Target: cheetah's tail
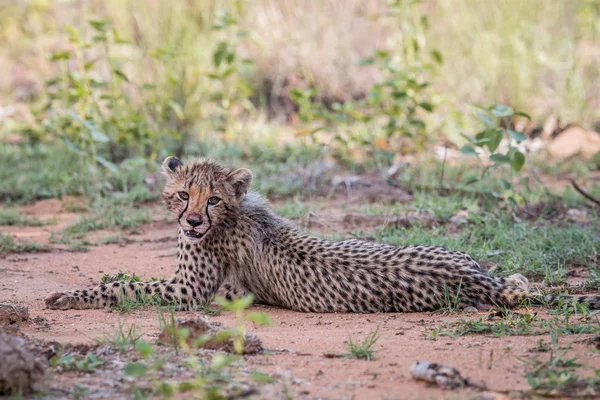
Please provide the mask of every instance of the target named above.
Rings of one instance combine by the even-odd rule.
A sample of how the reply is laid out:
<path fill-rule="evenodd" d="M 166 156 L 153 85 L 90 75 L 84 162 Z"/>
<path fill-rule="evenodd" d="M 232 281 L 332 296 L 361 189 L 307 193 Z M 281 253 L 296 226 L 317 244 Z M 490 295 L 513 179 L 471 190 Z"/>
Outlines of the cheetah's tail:
<path fill-rule="evenodd" d="M 578 296 L 572 295 L 550 294 L 531 294 L 529 298 L 537 304 L 551 305 L 555 305 L 562 301 L 569 302 L 576 301 L 577 304 L 586 304 L 590 309 L 595 310 L 600 309 L 600 295 L 588 295 Z"/>
<path fill-rule="evenodd" d="M 570 302 L 575 301 L 579 304 L 585 303 L 592 310 L 600 309 L 600 295 L 585 295 L 581 296 L 530 292 L 528 279 L 520 274 L 514 274 L 504 279 L 505 287 L 503 290 L 499 291 L 495 300 L 499 304 L 507 305 L 512 307 L 517 306 L 524 300 L 528 300 L 534 304 L 541 305 L 555 305 L 562 301 Z"/>

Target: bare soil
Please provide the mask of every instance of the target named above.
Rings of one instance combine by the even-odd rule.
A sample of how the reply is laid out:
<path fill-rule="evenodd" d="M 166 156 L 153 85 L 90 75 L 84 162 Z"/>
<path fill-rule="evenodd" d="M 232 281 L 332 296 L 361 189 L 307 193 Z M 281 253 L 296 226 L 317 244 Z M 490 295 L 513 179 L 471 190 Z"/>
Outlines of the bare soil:
<path fill-rule="evenodd" d="M 548 336 L 511 336 L 471 335 L 454 338 L 440 337 L 431 341 L 431 331 L 449 322 L 466 317 L 460 314 L 423 313 L 405 314 L 310 314 L 256 305 L 250 309 L 267 312 L 273 320 L 272 327 L 249 326 L 249 330 L 261 338 L 268 355 L 246 356 L 245 365 L 272 374 L 280 385 L 254 397 L 284 398 L 285 389 L 295 398 L 354 399 L 474 399 L 481 391 L 466 388 L 446 391 L 412 379 L 408 370 L 412 363 L 422 359 L 458 369 L 462 376 L 486 388 L 489 398 L 521 398 L 529 388 L 526 378 L 526 361 L 541 338 L 549 342 Z M 173 268 L 176 250 L 175 225 L 164 220 L 164 214 L 156 211 L 156 221 L 146 226 L 137 234 L 131 234 L 123 244 L 92 246 L 88 252 L 72 252 L 54 245 L 53 250 L 44 253 L 12 254 L 0 257 L 0 302 L 29 306 L 30 319 L 21 325 L 21 333 L 36 340 L 92 345 L 114 336 L 119 324 L 126 326 L 134 324 L 147 340 L 155 341 L 160 332 L 156 309 L 144 308 L 125 314 L 103 310 L 80 310 L 58 311 L 45 309 L 44 298 L 54 292 L 80 288 L 98 284 L 101 274 L 114 274 L 122 270 L 137 274 L 143 279 L 168 276 Z M 78 216 L 64 210 L 59 201 L 51 199 L 25 208 L 27 215 L 42 218 L 57 218 L 57 224 L 41 227 L 3 227 L 2 232 L 48 244 L 50 235 L 73 221 Z M 386 222 L 354 219 L 352 201 L 341 203 L 337 201 L 337 213 L 332 204 L 320 204 L 327 212 L 313 215 L 313 221 L 321 221 L 316 226 L 301 220 L 309 229 L 321 232 L 341 233 L 356 229 L 357 223 L 368 229 Z M 107 365 L 94 374 L 63 374 L 52 377 L 50 384 L 61 388 L 63 396 L 70 397 L 68 387 L 80 382 L 93 388 L 94 398 L 119 397 L 106 389 L 121 379 Z M 347 352 L 346 341 L 350 338 L 361 340 L 377 328 L 379 333 L 374 360 L 360 360 L 336 356 Z M 600 354 L 577 338 L 561 337 L 561 344 L 571 346 L 570 357 L 579 357 L 579 362 L 600 368 Z M 234 326 L 234 315 L 225 311 L 220 315 L 211 317 L 227 326 Z M 177 312 L 177 317 L 195 317 L 195 312 Z M 473 318 L 486 313 L 468 315 Z"/>

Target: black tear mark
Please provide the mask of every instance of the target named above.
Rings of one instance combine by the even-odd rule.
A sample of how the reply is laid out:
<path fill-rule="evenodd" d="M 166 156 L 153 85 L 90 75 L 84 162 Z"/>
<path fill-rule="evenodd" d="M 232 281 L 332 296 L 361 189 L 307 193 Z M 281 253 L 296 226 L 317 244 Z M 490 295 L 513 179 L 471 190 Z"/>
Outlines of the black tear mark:
<path fill-rule="evenodd" d="M 186 211 L 188 207 L 189 203 L 189 199 L 188 199 L 185 204 L 185 206 L 182 212 L 179 214 L 178 218 L 178 222 L 181 226 L 180 220 L 183 215 Z"/>
<path fill-rule="evenodd" d="M 209 205 L 207 201 L 205 211 L 209 224 L 209 226 L 206 231 L 211 228 L 212 222 L 210 216 L 208 212 Z"/>

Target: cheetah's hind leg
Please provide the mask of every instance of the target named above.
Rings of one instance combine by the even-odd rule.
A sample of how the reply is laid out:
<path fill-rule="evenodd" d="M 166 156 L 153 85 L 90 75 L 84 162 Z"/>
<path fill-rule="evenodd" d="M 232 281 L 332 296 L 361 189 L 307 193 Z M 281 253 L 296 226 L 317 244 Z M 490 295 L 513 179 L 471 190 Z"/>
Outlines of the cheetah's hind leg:
<path fill-rule="evenodd" d="M 515 274 L 508 276 L 510 277 L 505 278 L 505 282 L 506 286 L 514 287 L 527 291 L 529 288 L 529 282 L 527 278 L 521 274 L 517 273 Z"/>

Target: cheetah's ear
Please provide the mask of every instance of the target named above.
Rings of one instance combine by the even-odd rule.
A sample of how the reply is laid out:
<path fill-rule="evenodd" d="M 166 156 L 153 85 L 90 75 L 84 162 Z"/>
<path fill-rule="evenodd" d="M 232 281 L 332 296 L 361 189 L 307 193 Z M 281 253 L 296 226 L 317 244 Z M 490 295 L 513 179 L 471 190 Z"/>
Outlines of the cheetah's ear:
<path fill-rule="evenodd" d="M 234 189 L 237 200 L 240 201 L 244 198 L 252 182 L 253 176 L 250 170 L 244 168 L 240 168 L 230 173 L 229 173 L 227 177 Z"/>
<path fill-rule="evenodd" d="M 178 158 L 174 156 L 169 156 L 163 161 L 162 166 L 163 170 L 165 174 L 169 175 L 176 171 L 179 167 L 183 165 L 182 161 Z"/>

